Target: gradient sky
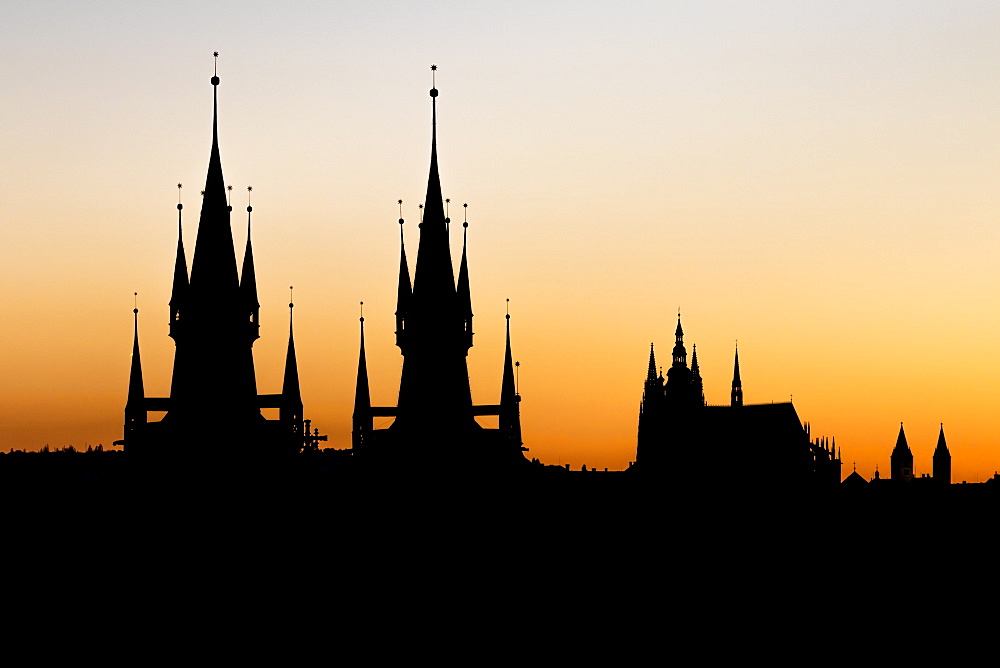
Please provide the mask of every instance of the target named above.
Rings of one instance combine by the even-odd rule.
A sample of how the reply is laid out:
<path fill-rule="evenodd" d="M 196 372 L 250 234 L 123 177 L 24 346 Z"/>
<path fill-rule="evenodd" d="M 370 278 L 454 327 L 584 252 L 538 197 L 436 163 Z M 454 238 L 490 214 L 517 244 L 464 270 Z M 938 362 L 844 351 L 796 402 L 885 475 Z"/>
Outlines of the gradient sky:
<path fill-rule="evenodd" d="M 939 422 L 944 422 L 957 480 L 981 481 L 1000 469 L 998 256 L 997 184 L 1000 173 L 1000 5 L 994 2 L 504 2 L 293 2 L 281 5 L 247 2 L 7 2 L 0 11 L 2 261 L 0 265 L 0 447 L 83 446 L 121 439 L 132 332 L 132 292 L 139 292 L 141 343 L 148 395 L 167 395 L 173 354 L 166 321 L 176 228 L 176 184 L 182 181 L 187 247 L 192 247 L 210 147 L 212 51 L 219 50 L 220 143 L 224 173 L 243 212 L 247 185 L 253 185 L 254 242 L 263 327 L 255 351 L 259 392 L 279 392 L 287 325 L 288 285 L 295 285 L 297 347 L 306 413 L 336 447 L 348 447 L 357 355 L 358 302 L 364 299 L 373 402 L 395 404 L 401 358 L 393 341 L 399 198 L 412 249 L 429 160 L 431 63 L 438 64 L 440 165 L 445 197 L 469 205 L 469 250 L 477 339 L 468 359 L 476 403 L 499 401 L 505 298 L 510 298 L 526 446 L 545 463 L 621 468 L 634 458 L 637 414 L 650 341 L 668 362 L 678 305 L 689 344 L 697 343 L 709 403 L 728 403 L 734 342 L 738 339 L 746 402 L 794 401 L 800 417 L 841 446 L 846 473 L 885 471 L 902 420 L 920 473 L 929 472 Z M 747 452 L 747 470 L 766 476 L 767 453 Z M 245 243 L 245 221 L 234 213 L 237 247 Z"/>

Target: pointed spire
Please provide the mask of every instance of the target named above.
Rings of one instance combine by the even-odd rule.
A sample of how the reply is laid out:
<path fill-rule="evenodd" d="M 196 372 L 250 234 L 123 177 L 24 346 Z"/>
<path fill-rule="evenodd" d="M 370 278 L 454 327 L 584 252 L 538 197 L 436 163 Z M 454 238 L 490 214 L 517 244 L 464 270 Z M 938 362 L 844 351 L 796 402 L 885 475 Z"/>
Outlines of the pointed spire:
<path fill-rule="evenodd" d="M 651 341 L 650 347 L 650 351 L 648 367 L 646 381 L 655 381 L 657 378 L 657 373 L 655 359 L 654 349 L 654 345 Z"/>
<path fill-rule="evenodd" d="M 285 366 L 282 389 L 282 394 L 286 401 L 291 400 L 301 404 L 301 397 L 294 341 L 293 324 L 293 316 L 294 302 L 289 301 L 289 334 Z"/>
<path fill-rule="evenodd" d="M 473 316 L 471 302 L 471 296 L 467 256 L 467 231 L 468 227 L 467 216 L 467 203 L 462 205 L 465 209 L 466 219 L 463 223 L 463 246 L 462 255 L 456 290 L 458 302 L 457 304 L 459 315 L 465 323 L 465 330 L 467 334 L 471 336 L 472 332 L 472 320 Z"/>
<path fill-rule="evenodd" d="M 510 328 L 509 299 L 507 299 L 508 311 L 506 315 L 506 343 L 500 402 L 501 408 L 500 429 L 508 435 L 512 444 L 519 446 L 522 442 L 521 429 L 519 415 L 519 407 L 520 397 L 517 392 L 515 374 L 515 366 L 512 358 Z"/>
<path fill-rule="evenodd" d="M 901 422 L 900 427 L 897 438 L 895 449 L 904 450 L 909 450 L 903 426 L 903 422 Z"/>
<path fill-rule="evenodd" d="M 198 290 L 198 299 L 208 307 L 217 306 L 218 292 L 238 289 L 239 283 L 230 222 L 230 210 L 222 171 L 218 137 L 218 92 L 219 78 L 216 73 L 211 80 L 213 87 L 213 115 L 212 130 L 213 138 L 195 249 L 191 270 L 190 284 Z M 218 51 L 213 55 L 218 58 Z"/>
<path fill-rule="evenodd" d="M 672 352 L 673 356 L 672 367 L 687 367 L 687 358 L 686 349 L 683 342 L 683 330 L 681 324 L 681 316 L 679 308 L 678 313 L 677 326 L 675 332 L 675 345 Z"/>
<path fill-rule="evenodd" d="M 691 368 L 692 374 L 692 383 L 694 390 L 694 396 L 695 400 L 698 405 L 704 405 L 705 401 L 702 376 L 701 377 L 697 354 L 697 347 L 695 343 L 693 347 Z"/>
<path fill-rule="evenodd" d="M 182 184 L 178 183 L 178 202 L 177 206 L 178 214 L 178 236 L 173 280 L 172 293 L 169 303 L 171 315 L 170 321 L 172 322 L 177 319 L 179 312 L 183 305 L 189 283 L 187 267 L 182 234 L 182 212 L 183 206 L 180 201 Z"/>
<path fill-rule="evenodd" d="M 134 318 L 134 336 L 131 360 L 130 377 L 127 403 L 127 407 L 140 408 L 145 396 L 138 335 L 138 324 L 137 324 L 138 312 L 137 303 L 133 310 Z M 137 299 L 137 293 L 133 294 Z"/>
<path fill-rule="evenodd" d="M 891 471 L 890 479 L 898 481 L 901 480 L 907 480 L 913 478 L 913 456 L 907 442 L 903 427 L 903 423 L 901 422 L 896 444 L 890 455 Z"/>
<path fill-rule="evenodd" d="M 401 207 L 403 200 L 398 200 L 400 215 L 398 222 L 400 226 L 400 258 L 397 297 L 396 318 L 396 346 L 400 345 L 400 338 L 403 334 L 405 325 L 405 319 L 410 307 L 412 299 L 412 289 L 406 256 L 403 232 L 404 219 L 402 215 Z"/>
<path fill-rule="evenodd" d="M 731 406 L 743 406 L 743 393 L 740 372 L 738 353 L 738 343 L 737 341 L 734 360 L 734 371 L 731 394 Z"/>
<path fill-rule="evenodd" d="M 441 191 L 436 142 L 436 99 L 439 91 L 432 87 L 430 94 L 432 101 L 432 136 L 431 161 L 423 212 L 417 258 L 413 280 L 413 290 L 414 300 L 434 311 L 454 312 L 455 280 L 451 257 L 447 223 Z M 436 66 L 432 66 L 432 73 L 437 70 Z"/>
<path fill-rule="evenodd" d="M 935 451 L 935 455 L 939 452 L 948 453 L 949 451 L 947 446 L 943 429 L 943 423 L 940 423 L 940 428 L 939 435 L 936 446 Z"/>
<path fill-rule="evenodd" d="M 251 221 L 252 207 L 250 203 L 250 195 L 253 186 L 248 186 L 248 204 L 246 209 L 248 214 L 247 223 L 247 239 L 240 284 L 240 289 L 246 305 L 253 317 L 256 323 L 260 305 L 258 299 L 256 280 L 251 238 Z"/>
<path fill-rule="evenodd" d="M 371 404 L 366 359 L 364 329 L 363 302 L 360 302 L 362 313 L 360 320 L 360 345 L 353 418 L 352 447 L 356 449 L 364 446 L 367 435 L 372 428 Z"/>
<path fill-rule="evenodd" d="M 932 476 L 936 484 L 945 485 L 951 485 L 951 456 L 945 440 L 943 428 L 943 423 L 941 423 L 937 444 L 932 459 Z"/>

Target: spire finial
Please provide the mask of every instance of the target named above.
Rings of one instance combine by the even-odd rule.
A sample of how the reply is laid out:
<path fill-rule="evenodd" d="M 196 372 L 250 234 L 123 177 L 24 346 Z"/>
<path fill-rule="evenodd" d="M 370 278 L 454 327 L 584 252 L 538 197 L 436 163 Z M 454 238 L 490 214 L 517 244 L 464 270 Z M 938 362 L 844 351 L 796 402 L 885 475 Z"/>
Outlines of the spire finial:
<path fill-rule="evenodd" d="M 364 303 L 362 300 L 360 303 L 360 322 L 364 323 L 363 309 Z"/>
<path fill-rule="evenodd" d="M 467 216 L 467 209 L 468 205 L 467 203 L 463 203 L 464 215 L 463 228 L 467 228 L 468 227 Z"/>
<path fill-rule="evenodd" d="M 177 186 L 178 190 L 178 203 L 177 207 L 179 211 L 180 210 L 184 207 L 183 206 L 181 202 L 181 194 L 182 184 L 178 182 Z"/>
<path fill-rule="evenodd" d="M 219 52 L 215 51 L 213 54 L 214 59 L 213 76 L 211 82 L 213 86 L 219 86 L 220 80 L 217 74 L 217 63 Z"/>
<path fill-rule="evenodd" d="M 506 319 L 508 320 L 510 319 L 509 306 L 510 299 L 508 297 L 506 300 Z"/>
<path fill-rule="evenodd" d="M 294 308 L 293 297 L 293 286 L 289 286 L 290 296 L 289 308 L 292 309 Z"/>
<path fill-rule="evenodd" d="M 248 213 L 252 212 L 252 208 L 250 204 L 250 200 L 251 200 L 250 194 L 252 191 L 252 186 L 248 186 L 247 188 L 248 194 L 248 198 L 247 200 L 248 204 L 247 209 Z"/>
<path fill-rule="evenodd" d="M 227 189 L 227 205 L 229 206 L 230 210 L 232 209 L 231 202 L 233 187 L 232 185 L 228 185 L 226 189 Z"/>
<path fill-rule="evenodd" d="M 423 215 L 423 211 L 424 205 L 419 203 L 418 208 L 420 211 L 420 222 L 422 225 Z"/>
<path fill-rule="evenodd" d="M 138 314 L 137 301 L 137 292 L 134 292 L 134 307 L 133 312 L 136 316 Z"/>

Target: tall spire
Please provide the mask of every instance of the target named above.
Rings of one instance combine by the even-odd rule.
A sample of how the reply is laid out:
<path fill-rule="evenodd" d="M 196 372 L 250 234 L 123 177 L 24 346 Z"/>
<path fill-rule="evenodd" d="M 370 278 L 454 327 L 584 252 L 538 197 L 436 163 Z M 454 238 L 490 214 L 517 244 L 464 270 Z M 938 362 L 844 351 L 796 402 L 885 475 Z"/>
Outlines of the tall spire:
<path fill-rule="evenodd" d="M 473 318 L 467 254 L 467 235 L 468 223 L 466 218 L 463 222 L 463 248 L 456 290 L 458 312 L 464 323 L 465 333 L 468 338 L 468 346 L 472 346 L 472 318 Z M 467 202 L 463 206 L 467 216 Z"/>
<path fill-rule="evenodd" d="M 133 439 L 141 428 L 147 421 L 147 414 L 145 408 L 145 402 L 143 378 L 139 347 L 137 318 L 138 310 L 137 305 L 133 308 L 134 320 L 134 334 L 129 383 L 128 395 L 124 413 L 125 421 L 123 442 L 127 448 L 133 444 Z"/>
<path fill-rule="evenodd" d="M 412 303 L 412 288 L 406 255 L 403 231 L 404 220 L 401 208 L 403 201 L 401 198 L 398 202 L 400 209 L 400 216 L 398 220 L 400 227 L 400 261 L 397 293 L 396 322 L 396 345 L 401 347 L 401 339 L 404 335 L 405 319 Z"/>
<path fill-rule="evenodd" d="M 683 331 L 681 323 L 681 313 L 678 311 L 677 325 L 675 331 L 675 345 L 673 349 L 673 356 L 672 367 L 687 367 L 687 359 L 686 350 L 683 341 Z"/>
<path fill-rule="evenodd" d="M 738 343 L 737 343 L 735 352 L 734 363 L 734 370 L 731 393 L 731 406 L 743 406 L 743 393 L 740 372 L 738 353 Z"/>
<path fill-rule="evenodd" d="M 941 423 L 937 444 L 932 459 L 932 476 L 935 483 L 941 485 L 951 485 L 951 455 L 946 443 L 943 428 L 943 423 Z"/>
<path fill-rule="evenodd" d="M 521 445 L 522 441 L 519 413 L 520 395 L 517 393 L 511 347 L 509 303 L 508 298 L 508 312 L 506 316 L 506 342 L 501 392 L 499 427 L 501 431 L 505 433 L 514 445 Z"/>
<path fill-rule="evenodd" d="M 138 329 L 137 318 L 138 310 L 137 306 L 133 309 L 134 319 L 134 336 L 131 360 L 130 377 L 128 395 L 127 406 L 141 406 L 145 396 L 138 335 Z"/>
<path fill-rule="evenodd" d="M 364 319 L 363 314 L 360 318 L 360 346 L 354 409 L 352 420 L 353 425 L 352 434 L 352 446 L 355 450 L 364 447 L 367 437 L 373 426 L 372 419 L 370 394 L 366 360 L 364 329 Z M 360 306 L 363 310 L 363 301 Z"/>
<path fill-rule="evenodd" d="M 171 326 L 174 321 L 178 319 L 179 313 L 184 304 L 189 284 L 188 273 L 182 235 L 182 213 L 183 205 L 180 201 L 180 196 L 182 184 L 178 183 L 178 202 L 177 206 L 178 214 L 178 236 L 173 281 L 171 298 L 169 302 L 170 310 L 170 320 Z"/>
<path fill-rule="evenodd" d="M 693 347 L 691 368 L 692 374 L 692 383 L 694 391 L 694 397 L 696 405 L 704 405 L 705 403 L 703 384 L 697 354 L 697 347 L 695 343 Z"/>
<path fill-rule="evenodd" d="M 251 238 L 251 221 L 252 207 L 249 202 L 253 186 L 248 186 L 248 204 L 246 209 L 248 214 L 247 223 L 247 237 L 245 253 L 241 275 L 240 288 L 244 302 L 251 316 L 251 322 L 259 328 L 259 305 Z M 255 339 L 260 333 L 255 331 Z"/>
<path fill-rule="evenodd" d="M 432 311 L 448 311 L 454 306 L 455 282 L 449 243 L 447 222 L 444 210 L 438 166 L 436 139 L 436 99 L 439 91 L 432 87 L 430 94 L 432 101 L 432 135 L 431 160 L 422 220 L 417 259 L 413 282 L 413 296 L 415 304 Z M 432 73 L 438 69 L 432 64 Z"/>
<path fill-rule="evenodd" d="M 296 453 L 302 449 L 304 443 L 303 422 L 303 406 L 301 398 L 293 331 L 293 315 L 294 303 L 291 298 L 292 288 L 290 285 L 289 320 L 289 334 L 282 388 L 279 419 L 283 426 L 288 439 L 288 451 Z"/>
<path fill-rule="evenodd" d="M 647 375 L 646 382 L 657 380 L 657 373 L 654 350 L 654 345 L 651 341 Z"/>
<path fill-rule="evenodd" d="M 413 434 L 435 429 L 456 447 L 465 442 L 465 433 L 482 429 L 474 419 L 466 358 L 471 344 L 471 309 L 459 305 L 450 248 L 448 225 L 441 193 L 436 144 L 436 88 L 432 88 L 432 140 L 431 161 L 411 293 L 402 318 L 402 336 L 397 335 L 397 343 L 404 358 L 401 376 L 396 418 L 390 428 L 397 434 L 411 430 Z M 400 292 L 405 302 L 407 296 L 401 270 Z"/>
<path fill-rule="evenodd" d="M 294 302 L 289 301 L 289 334 L 285 366 L 282 389 L 282 395 L 287 400 L 296 400 L 301 404 L 301 397 L 294 341 L 293 324 L 293 316 Z"/>
<path fill-rule="evenodd" d="M 235 253 L 230 225 L 230 207 L 227 201 L 226 191 L 221 164 L 218 136 L 218 86 L 220 82 L 217 72 L 211 79 L 213 90 L 213 102 L 212 145 L 194 255 L 191 267 L 191 293 L 199 307 L 216 308 L 231 296 L 225 293 L 238 289 L 239 285 Z M 218 58 L 218 51 L 213 55 Z"/>

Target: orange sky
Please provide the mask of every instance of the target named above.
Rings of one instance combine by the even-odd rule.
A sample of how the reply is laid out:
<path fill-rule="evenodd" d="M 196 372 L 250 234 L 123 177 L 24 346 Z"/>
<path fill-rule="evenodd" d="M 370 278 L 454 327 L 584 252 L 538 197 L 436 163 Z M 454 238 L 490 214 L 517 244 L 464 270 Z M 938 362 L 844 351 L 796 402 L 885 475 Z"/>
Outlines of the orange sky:
<path fill-rule="evenodd" d="M 848 472 L 884 470 L 902 420 L 920 473 L 928 472 L 939 423 L 944 422 L 957 480 L 983 480 L 1000 467 L 995 404 L 1000 367 L 992 334 L 998 329 L 997 202 L 1000 7 L 980 2 L 788 3 L 762 3 L 510 3 L 484 10 L 461 3 L 317 6 L 186 2 L 135 9 L 126 4 L 8 3 L 0 27 L 7 104 L 0 111 L 5 136 L 0 191 L 6 236 L 0 266 L 3 344 L 0 354 L 0 444 L 4 449 L 105 443 L 120 439 L 131 343 L 132 292 L 140 292 L 140 331 L 148 394 L 167 393 L 173 354 L 166 317 L 175 239 L 177 182 L 184 182 L 187 239 L 193 238 L 210 145 L 212 50 L 220 50 L 220 141 L 225 177 L 241 195 L 254 185 L 254 239 L 263 327 L 254 351 L 260 392 L 278 391 L 287 331 L 287 286 L 295 285 L 297 345 L 306 413 L 337 448 L 348 446 L 357 352 L 357 303 L 364 299 L 373 401 L 394 404 L 401 358 L 392 338 L 398 244 L 397 199 L 403 198 L 408 243 L 414 244 L 429 155 L 429 64 L 438 64 L 440 161 L 445 196 L 469 204 L 469 245 L 476 338 L 469 360 L 476 403 L 495 403 L 499 396 L 505 300 L 510 298 L 526 446 L 544 462 L 621 468 L 634 458 L 637 412 L 650 340 L 666 359 L 679 304 L 689 344 L 697 343 L 709 402 L 728 401 L 734 340 L 738 339 L 747 402 L 785 401 L 790 397 L 815 434 L 836 437 Z M 764 471 L 767 458 L 753 452 L 747 465 Z M 246 235 L 241 221 L 233 229 L 240 249 Z"/>

